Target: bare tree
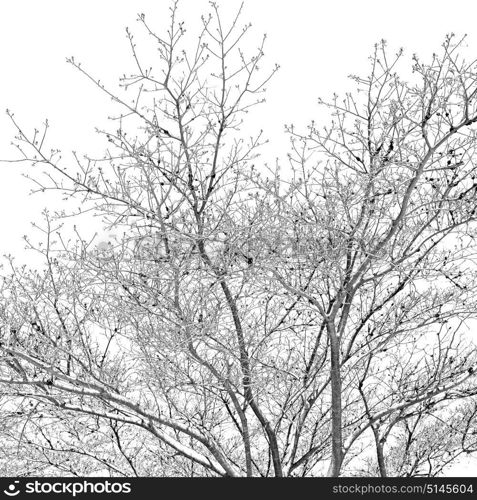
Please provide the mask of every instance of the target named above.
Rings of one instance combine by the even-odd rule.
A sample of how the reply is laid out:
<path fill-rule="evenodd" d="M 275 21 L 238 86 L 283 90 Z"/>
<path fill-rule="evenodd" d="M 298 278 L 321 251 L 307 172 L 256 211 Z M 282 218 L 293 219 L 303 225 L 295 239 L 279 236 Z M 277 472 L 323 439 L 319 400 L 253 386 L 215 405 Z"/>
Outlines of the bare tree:
<path fill-rule="evenodd" d="M 9 385 L 36 387 L 37 396 L 65 409 L 116 419 L 111 412 L 126 411 L 128 415 L 117 420 L 141 427 L 211 473 L 231 475 L 252 474 L 251 435 L 246 409 L 252 412 L 269 445 L 275 475 L 282 475 L 276 435 L 254 392 L 239 295 L 244 294 L 252 277 L 229 249 L 231 238 L 239 238 L 240 225 L 248 213 L 240 209 L 244 186 L 240 168 L 253 158 L 261 136 L 246 141 L 237 134 L 242 118 L 251 106 L 261 101 L 263 87 L 275 70 L 260 78 L 259 65 L 263 56 L 264 38 L 253 56 L 248 56 L 238 47 L 251 26 L 238 27 L 240 11 L 229 26 L 224 26 L 213 4 L 214 15 L 204 19 L 195 49 L 191 53 L 180 50 L 185 32 L 174 5 L 171 11 L 171 26 L 165 39 L 155 34 L 142 15 L 139 20 L 156 44 L 163 66 L 154 71 L 143 64 L 131 33 L 127 32 L 138 73 L 121 79 L 124 89 L 138 88 L 134 104 L 114 95 L 71 58 L 71 63 L 125 110 L 117 117 L 118 129 L 102 132 L 110 143 L 106 157 L 99 161 L 74 155 L 76 172 L 62 166 L 59 151 L 45 152 L 46 123 L 40 140 L 38 131 L 31 138 L 18 127 L 19 148 L 27 159 L 50 166 L 49 183 L 39 189 L 60 189 L 71 196 L 82 196 L 88 211 L 92 205 L 102 212 L 111 228 L 125 227 L 125 232 L 116 245 L 93 254 L 85 242 L 72 249 L 63 244 L 62 258 L 55 258 L 51 239 L 54 232 L 48 219 L 45 275 L 27 273 L 19 279 L 13 270 L 16 303 L 14 332 L 2 346 L 6 354 L 21 363 L 6 370 L 20 370 L 21 382 L 2 380 Z M 75 399 L 85 397 L 104 402 L 109 410 L 80 406 L 52 395 L 51 391 Z M 238 462 L 236 430 L 241 436 L 245 466 Z M 128 126 L 141 129 L 141 135 L 129 136 Z M 48 373 L 40 381 L 32 382 L 36 372 Z M 38 335 L 47 345 L 38 346 Z M 26 363 L 34 373 L 24 372 Z"/>
<path fill-rule="evenodd" d="M 111 130 L 99 130 L 109 146 L 100 160 L 74 153 L 69 157 L 49 146 L 48 123 L 31 134 L 9 113 L 17 130 L 17 147 L 22 159 L 45 171 L 34 178 L 39 190 L 57 190 L 82 203 L 82 212 L 100 214 L 112 236 L 107 244 L 86 238 L 79 229 L 68 239 L 60 223 L 67 214 L 45 214 L 41 246 L 27 237 L 31 249 L 40 253 L 45 267 L 35 270 L 17 266 L 11 259 L 3 280 L 0 373 L 5 423 L 5 460 L 28 449 L 28 470 L 34 474 L 38 463 L 46 464 L 51 473 L 80 475 L 99 471 L 114 475 L 157 475 L 282 476 L 330 474 L 433 475 L 465 451 L 476 451 L 471 431 L 475 416 L 475 353 L 465 326 L 475 313 L 474 233 L 475 207 L 474 159 L 477 85 L 475 65 L 460 58 L 454 37 L 447 38 L 441 52 L 426 66 L 416 58 L 410 84 L 396 75 L 401 53 L 391 61 L 384 44 L 376 46 L 370 78 L 354 78 L 359 92 L 331 101 L 332 124 L 323 130 L 312 124 L 304 135 L 289 127 L 292 148 L 286 173 L 256 166 L 262 133 L 245 139 L 240 127 L 248 109 L 263 100 L 263 93 L 276 68 L 262 72 L 264 38 L 251 56 L 241 50 L 250 26 L 240 27 L 240 11 L 227 25 L 214 3 L 192 50 L 175 3 L 167 36 L 159 36 L 141 14 L 138 20 L 159 51 L 160 67 L 149 67 L 131 32 L 127 32 L 137 72 L 122 78 L 119 92 L 108 89 L 72 58 L 68 61 L 113 101 L 117 113 Z M 446 443 L 415 438 L 444 429 L 439 423 L 456 407 L 462 410 Z"/>
<path fill-rule="evenodd" d="M 281 229 L 300 245 L 301 254 L 270 260 L 269 275 L 298 299 L 308 301 L 321 318 L 318 340 L 325 331 L 330 357 L 328 367 L 331 396 L 332 458 L 329 473 L 338 476 L 350 447 L 366 428 L 373 430 L 382 474 L 386 475 L 381 447 L 383 439 L 377 428 L 386 420 L 408 418 L 417 404 L 435 404 L 437 399 L 474 378 L 475 348 L 460 339 L 457 331 L 475 312 L 476 283 L 473 262 L 475 251 L 476 174 L 474 162 L 476 145 L 477 95 L 476 63 L 465 61 L 457 52 L 462 43 L 450 35 L 428 65 L 414 57 L 410 83 L 397 73 L 403 52 L 391 57 L 383 43 L 377 45 L 371 60 L 370 77 L 353 77 L 357 91 L 323 104 L 331 110 L 332 123 L 321 130 L 313 123 L 304 135 L 288 126 L 292 141 L 290 160 L 292 175 L 282 182 L 280 191 L 263 182 L 263 189 L 275 202 L 270 213 Z M 316 363 L 313 350 L 309 363 Z"/>

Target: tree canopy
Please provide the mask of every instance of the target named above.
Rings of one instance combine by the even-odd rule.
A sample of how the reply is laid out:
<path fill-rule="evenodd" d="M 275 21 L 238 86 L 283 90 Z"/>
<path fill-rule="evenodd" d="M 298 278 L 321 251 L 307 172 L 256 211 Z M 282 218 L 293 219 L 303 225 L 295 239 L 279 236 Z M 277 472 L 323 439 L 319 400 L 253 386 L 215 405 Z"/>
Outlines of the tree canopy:
<path fill-rule="evenodd" d="M 45 214 L 40 245 L 29 243 L 44 259 L 42 268 L 18 267 L 12 259 L 3 271 L 0 342 L 1 434 L 0 471 L 72 475 L 81 474 L 201 476 L 269 476 L 350 475 L 435 476 L 464 454 L 476 453 L 476 349 L 470 326 L 476 312 L 477 285 L 475 264 L 477 188 L 476 176 L 477 62 L 464 59 L 463 41 L 450 34 L 427 62 L 390 51 L 384 41 L 375 45 L 367 77 L 352 76 L 354 91 L 322 102 L 323 116 L 308 126 L 287 126 L 291 152 L 273 168 L 265 166 L 259 155 L 266 133 L 244 134 L 248 109 L 263 102 L 265 88 L 277 69 L 264 60 L 264 40 L 250 53 L 249 25 L 242 26 L 241 11 L 227 25 L 214 4 L 192 47 L 174 3 L 166 35 L 157 34 L 142 14 L 138 20 L 158 51 L 154 65 L 143 59 L 132 32 L 127 31 L 136 72 L 121 78 L 118 90 L 108 88 L 72 57 L 69 62 L 117 107 L 110 129 L 97 131 L 105 138 L 105 155 L 99 159 L 50 147 L 48 124 L 30 134 L 10 111 L 20 159 L 33 164 L 32 176 L 39 190 L 56 190 L 81 203 L 82 211 L 98 214 L 114 237 L 102 244 L 81 237 L 65 238 L 60 221 L 72 213 Z"/>

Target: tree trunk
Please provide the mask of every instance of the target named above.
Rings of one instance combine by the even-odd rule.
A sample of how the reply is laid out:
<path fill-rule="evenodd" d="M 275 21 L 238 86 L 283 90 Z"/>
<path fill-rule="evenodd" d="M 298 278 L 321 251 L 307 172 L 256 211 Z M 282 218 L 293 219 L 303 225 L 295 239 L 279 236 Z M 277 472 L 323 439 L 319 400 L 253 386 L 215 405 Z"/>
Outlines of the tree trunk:
<path fill-rule="evenodd" d="M 384 439 L 381 441 L 378 430 L 373 424 L 372 429 L 374 435 L 376 448 L 377 459 L 379 471 L 381 477 L 387 477 L 386 463 L 385 460 L 383 448 L 384 446 Z"/>
<path fill-rule="evenodd" d="M 340 367 L 340 342 L 335 329 L 334 324 L 330 323 L 327 327 L 330 342 L 331 364 L 330 378 L 331 380 L 331 404 L 332 456 L 330 465 L 328 475 L 332 477 L 338 477 L 340 473 L 343 459 L 342 417 L 341 388 L 342 390 Z"/>
<path fill-rule="evenodd" d="M 379 469 L 381 477 L 387 477 L 387 473 L 384 455 L 383 449 L 383 445 L 378 441 L 376 443 L 377 456 Z"/>

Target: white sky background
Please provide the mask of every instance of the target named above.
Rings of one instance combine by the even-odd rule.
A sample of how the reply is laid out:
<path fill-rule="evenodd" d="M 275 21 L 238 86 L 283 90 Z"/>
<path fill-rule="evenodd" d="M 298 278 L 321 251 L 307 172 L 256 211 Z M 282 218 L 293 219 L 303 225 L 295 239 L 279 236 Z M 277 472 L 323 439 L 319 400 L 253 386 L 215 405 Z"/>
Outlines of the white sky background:
<path fill-rule="evenodd" d="M 374 43 L 384 38 L 392 49 L 405 48 L 408 57 L 414 52 L 426 58 L 439 49 L 446 33 L 468 34 L 469 55 L 477 56 L 477 4 L 474 0 L 434 1 L 403 0 L 396 2 L 377 0 L 249 0 L 245 6 L 243 22 L 252 21 L 254 28 L 249 40 L 256 46 L 264 32 L 268 34 L 266 58 L 271 67 L 276 62 L 282 67 L 268 87 L 267 103 L 255 112 L 247 133 L 263 128 L 271 144 L 263 161 L 273 161 L 273 156 L 284 152 L 283 124 L 292 122 L 303 129 L 313 119 L 320 124 L 320 110 L 316 100 L 348 87 L 347 75 L 351 73 L 368 74 L 367 58 L 371 53 Z M 124 27 L 138 31 L 137 12 L 144 12 L 152 26 L 163 28 L 167 25 L 169 0 L 83 0 L 77 3 L 58 0 L 16 0 L 0 2 L 0 159 L 18 158 L 10 144 L 14 131 L 4 112 L 6 108 L 13 110 L 20 123 L 31 130 L 48 118 L 51 125 L 50 144 L 64 150 L 74 149 L 80 152 L 100 151 L 102 143 L 94 133 L 94 126 L 103 125 L 111 102 L 64 60 L 72 55 L 97 77 L 114 88 L 118 77 L 133 67 Z M 61 198 L 50 195 L 28 196 L 32 184 L 20 175 L 27 169 L 15 164 L 0 164 L 0 254 L 13 253 L 24 259 L 22 235 L 31 233 L 30 221 L 40 221 L 40 211 L 46 204 L 57 209 Z M 194 24 L 209 9 L 208 2 L 200 0 L 182 0 L 179 17 Z M 235 0 L 218 1 L 224 15 L 233 14 L 240 3 Z M 461 466 L 455 473 L 472 475 L 472 469 Z"/>

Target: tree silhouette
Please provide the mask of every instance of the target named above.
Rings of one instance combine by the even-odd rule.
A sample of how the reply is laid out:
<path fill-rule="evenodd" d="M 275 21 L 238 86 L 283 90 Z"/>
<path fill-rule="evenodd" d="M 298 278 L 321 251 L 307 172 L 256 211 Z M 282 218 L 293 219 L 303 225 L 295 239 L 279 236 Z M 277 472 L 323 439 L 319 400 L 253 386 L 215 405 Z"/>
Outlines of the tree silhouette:
<path fill-rule="evenodd" d="M 257 158 L 263 135 L 245 138 L 241 126 L 249 108 L 263 101 L 264 87 L 277 69 L 262 70 L 264 38 L 252 56 L 242 49 L 251 25 L 240 26 L 240 11 L 227 25 L 214 3 L 192 50 L 174 3 L 166 37 L 156 34 L 142 14 L 138 20 L 157 48 L 160 65 L 151 68 L 143 59 L 131 31 L 127 32 L 137 72 L 122 78 L 118 92 L 108 89 L 72 58 L 68 61 L 112 100 L 119 111 L 110 130 L 101 130 L 108 148 L 101 160 L 49 148 L 48 123 L 30 135 L 10 112 L 17 134 L 16 144 L 23 160 L 44 167 L 44 174 L 34 174 L 38 189 L 55 189 L 82 203 L 82 211 L 99 213 L 115 237 L 98 245 L 80 234 L 68 242 L 61 227 L 61 215 L 44 214 L 43 245 L 29 244 L 42 255 L 45 265 L 37 271 L 11 264 L 3 282 L 0 376 L 5 461 L 18 452 L 24 457 L 20 463 L 34 475 L 36 463 L 45 463 L 50 474 L 170 475 L 189 476 L 436 475 L 462 454 L 475 452 L 475 350 L 466 326 L 476 312 L 475 245 L 476 170 L 474 165 L 477 79 L 476 62 L 468 63 L 459 55 L 462 43 L 450 35 L 428 65 L 415 57 L 408 82 L 398 72 L 404 54 L 391 57 L 384 42 L 375 46 L 368 78 L 353 77 L 357 91 L 323 104 L 331 113 L 331 124 L 322 129 L 313 122 L 304 134 L 288 126 L 291 148 L 286 170 L 263 168 Z"/>

